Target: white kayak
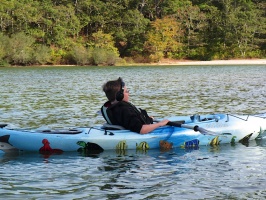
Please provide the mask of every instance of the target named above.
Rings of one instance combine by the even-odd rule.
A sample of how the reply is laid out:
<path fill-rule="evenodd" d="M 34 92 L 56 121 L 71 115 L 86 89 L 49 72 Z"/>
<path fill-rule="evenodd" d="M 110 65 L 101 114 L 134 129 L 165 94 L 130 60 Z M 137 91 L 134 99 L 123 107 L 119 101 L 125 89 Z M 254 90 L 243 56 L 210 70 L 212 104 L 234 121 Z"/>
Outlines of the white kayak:
<path fill-rule="evenodd" d="M 50 154 L 71 151 L 90 153 L 100 152 L 113 149 L 118 150 L 125 150 L 130 149 L 143 150 L 159 148 L 164 149 L 168 149 L 177 147 L 186 148 L 197 148 L 201 145 L 217 145 L 225 143 L 235 143 L 240 142 L 245 143 L 256 138 L 263 137 L 266 133 L 266 115 L 242 115 L 220 114 L 210 114 L 208 115 L 179 116 L 166 118 L 175 123 L 170 125 L 158 128 L 148 134 L 140 134 L 123 129 L 123 127 L 115 126 L 98 125 L 91 127 L 81 127 L 62 130 L 36 130 L 10 129 L 7 124 L 0 124 L 0 150 L 3 152 L 26 151 L 33 151 Z"/>

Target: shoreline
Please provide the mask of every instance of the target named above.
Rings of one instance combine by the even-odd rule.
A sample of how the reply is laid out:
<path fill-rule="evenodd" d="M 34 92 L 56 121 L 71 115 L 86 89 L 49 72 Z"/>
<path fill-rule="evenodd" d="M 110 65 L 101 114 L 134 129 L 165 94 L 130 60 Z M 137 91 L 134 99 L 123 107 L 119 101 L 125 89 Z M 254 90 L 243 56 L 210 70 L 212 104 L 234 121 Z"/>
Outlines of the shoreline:
<path fill-rule="evenodd" d="M 266 65 L 266 59 L 247 59 L 239 60 L 241 59 L 237 59 L 235 60 L 218 60 L 204 61 L 200 61 L 182 60 L 163 60 L 157 63 L 149 64 L 150 65 L 188 65 Z"/>
<path fill-rule="evenodd" d="M 118 64 L 114 66 L 118 66 L 164 66 L 162 65 L 169 66 L 201 66 L 208 65 L 206 66 L 218 65 L 216 66 L 223 65 L 265 65 L 266 67 L 266 59 L 240 59 L 224 60 L 220 60 L 202 61 L 184 60 L 164 59 L 156 63 L 134 63 Z M 77 65 L 66 65 L 63 64 L 59 65 L 38 65 L 41 67 L 60 67 L 67 66 L 65 67 L 72 66 L 79 66 Z M 35 66 L 37 65 L 22 66 L 18 66 L 14 65 L 16 66 L 7 66 L 10 67 L 30 67 Z M 84 65 L 84 67 L 88 67 L 90 65 Z M 4 66 L 0 66 L 0 68 L 2 67 L 6 67 Z"/>

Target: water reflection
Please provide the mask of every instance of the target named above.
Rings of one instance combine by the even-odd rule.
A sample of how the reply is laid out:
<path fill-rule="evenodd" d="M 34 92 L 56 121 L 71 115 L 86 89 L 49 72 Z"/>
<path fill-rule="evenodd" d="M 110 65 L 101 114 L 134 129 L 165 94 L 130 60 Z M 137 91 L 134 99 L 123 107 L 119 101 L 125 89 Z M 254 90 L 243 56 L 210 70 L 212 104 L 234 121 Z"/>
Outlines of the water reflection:
<path fill-rule="evenodd" d="M 77 197 L 88 197 L 89 193 L 91 198 L 130 198 L 137 199 L 141 196 L 156 199 L 170 199 L 178 196 L 187 199 L 194 199 L 199 192 L 204 198 L 225 198 L 226 194 L 231 194 L 234 198 L 238 195 L 244 198 L 245 194 L 257 190 L 263 191 L 264 185 L 256 185 L 256 190 L 252 185 L 264 182 L 263 167 L 266 162 L 260 159 L 265 155 L 264 140 L 251 141 L 248 147 L 241 144 L 232 145 L 206 146 L 201 147 L 197 150 L 176 148 L 168 151 L 152 150 L 148 150 L 144 152 L 129 150 L 127 152 L 105 151 L 99 154 L 85 155 L 79 152 L 65 153 L 58 155 L 50 155 L 48 158 L 43 155 L 34 153 L 6 154 L 1 157 L 1 168 L 10 167 L 4 171 L 9 174 L 2 175 L 2 186 L 7 192 L 7 184 L 12 180 L 17 195 L 22 195 L 26 193 L 32 197 L 41 198 L 45 196 L 54 197 L 59 193 L 64 194 L 63 197 L 68 198 L 73 194 Z M 29 170 L 21 170 L 22 166 Z M 252 194 L 251 196 L 255 197 L 261 196 Z M 14 189 L 8 189 L 11 193 Z"/>

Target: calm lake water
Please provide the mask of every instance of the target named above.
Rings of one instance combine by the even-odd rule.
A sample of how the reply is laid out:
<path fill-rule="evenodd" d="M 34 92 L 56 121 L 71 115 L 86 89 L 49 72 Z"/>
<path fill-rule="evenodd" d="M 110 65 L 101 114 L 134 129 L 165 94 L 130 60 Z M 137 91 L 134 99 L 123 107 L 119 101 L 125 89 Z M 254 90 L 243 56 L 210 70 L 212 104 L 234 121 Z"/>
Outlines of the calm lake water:
<path fill-rule="evenodd" d="M 8 123 L 10 128 L 61 128 L 83 126 L 90 126 L 103 123 L 103 119 L 97 113 L 106 99 L 101 87 L 103 83 L 111 79 L 123 78 L 130 92 L 131 102 L 140 107 L 147 110 L 149 114 L 157 118 L 176 115 L 186 115 L 216 113 L 247 114 L 266 113 L 266 65 L 246 66 L 184 66 L 106 67 L 46 67 L 0 68 L 0 123 Z M 17 155 L 0 154 L 0 199 L 172 199 L 266 199 L 266 163 L 265 159 L 266 151 L 266 139 L 251 142 L 246 146 L 241 144 L 212 147 L 203 146 L 196 150 L 173 149 L 164 153 L 159 150 L 150 150 L 144 153 L 129 151 L 119 154 L 113 151 L 105 152 L 94 157 L 82 155 L 75 152 L 45 157 L 37 153 L 21 153 Z"/>

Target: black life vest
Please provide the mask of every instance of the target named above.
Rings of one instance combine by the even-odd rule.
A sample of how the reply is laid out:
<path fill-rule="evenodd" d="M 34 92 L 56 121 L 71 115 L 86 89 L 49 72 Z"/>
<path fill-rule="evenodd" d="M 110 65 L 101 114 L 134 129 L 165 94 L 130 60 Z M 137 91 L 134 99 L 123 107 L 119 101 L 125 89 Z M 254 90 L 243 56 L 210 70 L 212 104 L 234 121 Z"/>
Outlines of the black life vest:
<path fill-rule="evenodd" d="M 110 103 L 112 102 L 108 101 L 101 107 L 101 111 L 102 115 L 108 124 L 118 125 L 120 125 L 116 123 L 116 120 L 113 115 L 111 110 L 116 106 L 121 105 L 122 103 L 122 105 L 131 107 L 136 113 L 139 118 L 142 122 L 144 124 L 152 124 L 153 122 L 152 118 L 150 118 L 145 110 L 139 109 L 137 108 L 132 104 L 128 102 L 122 101 L 115 103 L 117 104 L 112 104 Z"/>

